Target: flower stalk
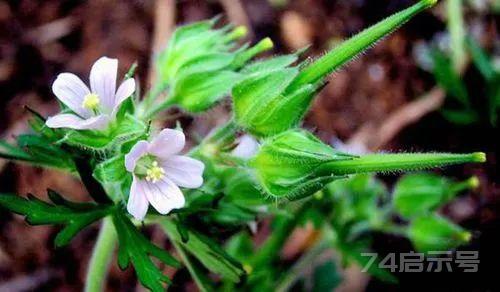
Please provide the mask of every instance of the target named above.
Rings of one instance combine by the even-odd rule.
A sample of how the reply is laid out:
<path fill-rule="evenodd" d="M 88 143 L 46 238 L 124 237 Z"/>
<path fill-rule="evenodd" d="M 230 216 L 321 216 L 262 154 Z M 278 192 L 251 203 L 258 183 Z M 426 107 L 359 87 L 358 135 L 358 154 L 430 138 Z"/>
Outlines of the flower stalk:
<path fill-rule="evenodd" d="M 97 292 L 104 291 L 105 280 L 107 277 L 109 267 L 117 241 L 117 235 L 110 217 L 103 220 L 103 221 L 89 264 L 85 284 L 85 292 Z"/>

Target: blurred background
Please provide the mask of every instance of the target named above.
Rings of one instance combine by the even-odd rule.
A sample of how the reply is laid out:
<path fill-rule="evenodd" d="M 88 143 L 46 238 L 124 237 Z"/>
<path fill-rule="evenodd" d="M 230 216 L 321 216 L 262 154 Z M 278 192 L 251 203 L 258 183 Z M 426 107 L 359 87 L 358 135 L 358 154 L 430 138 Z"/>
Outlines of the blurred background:
<path fill-rule="evenodd" d="M 408 151 L 487 152 L 487 164 L 452 167 L 446 170 L 446 175 L 462 180 L 476 174 L 481 183 L 479 188 L 460 197 L 443 210 L 447 216 L 473 232 L 474 236 L 466 250 L 479 250 L 481 263 L 478 273 L 467 275 L 458 273 L 432 274 L 399 274 L 400 286 L 393 286 L 371 279 L 355 269 L 347 271 L 340 289 L 344 291 L 395 291 L 424 286 L 448 291 L 498 291 L 500 284 L 489 274 L 497 271 L 500 224 L 500 193 L 498 183 L 498 128 L 487 116 L 492 104 L 488 102 L 490 92 L 478 67 L 473 65 L 468 52 L 457 58 L 461 63 L 456 70 L 460 83 L 469 93 L 474 120 L 465 115 L 448 115 L 442 110 L 454 106 L 447 87 L 437 86 L 441 81 L 433 70 L 433 62 L 428 53 L 431 47 L 438 47 L 445 55 L 454 54 L 446 1 L 442 1 L 437 7 L 420 15 L 331 77 L 330 82 L 317 98 L 304 124 L 324 141 L 350 151 Z M 122 74 L 136 61 L 139 65 L 137 73 L 144 91 L 156 75 L 150 64 L 152 54 L 163 48 L 175 26 L 221 15 L 222 22 L 249 26 L 249 42 L 268 36 L 276 43 L 272 54 L 288 53 L 311 45 L 305 56 L 318 56 L 344 39 L 413 3 L 409 0 L 173 0 L 143 1 L 93 0 L 85 1 L 63 0 L 38 1 L 30 0 L 0 1 L 0 138 L 10 140 L 27 129 L 26 105 L 46 115 L 57 113 L 58 104 L 51 91 L 51 85 L 58 73 L 73 72 L 86 80 L 92 63 L 102 55 L 119 59 Z M 97 233 L 96 226 L 87 229 L 67 247 L 55 250 L 51 244 L 57 230 L 51 227 L 30 227 L 20 218 L 0 209 L 0 291 L 81 291 L 88 259 Z M 22 194 L 32 193 L 44 199 L 46 188 L 53 188 L 77 200 L 89 200 L 77 179 L 56 171 L 10 163 L 0 159 L 0 191 Z M 489 63 L 498 72 L 500 65 L 499 17 L 500 1 L 494 0 L 460 0 L 464 13 L 463 35 L 472 36 L 489 57 Z M 201 136 L 227 118 L 230 105 L 227 101 L 205 115 L 193 118 L 174 110 L 169 113 L 191 132 Z M 108 287 L 110 291 L 134 291 L 139 288 L 132 270 L 123 272 L 113 265 Z M 412 247 L 406 240 L 385 235 L 376 237 L 372 248 L 381 252 L 408 252 Z M 153 230 L 147 230 L 158 244 L 165 240 Z M 194 285 L 172 289 L 194 291 Z M 394 177 L 383 176 L 390 185 Z"/>

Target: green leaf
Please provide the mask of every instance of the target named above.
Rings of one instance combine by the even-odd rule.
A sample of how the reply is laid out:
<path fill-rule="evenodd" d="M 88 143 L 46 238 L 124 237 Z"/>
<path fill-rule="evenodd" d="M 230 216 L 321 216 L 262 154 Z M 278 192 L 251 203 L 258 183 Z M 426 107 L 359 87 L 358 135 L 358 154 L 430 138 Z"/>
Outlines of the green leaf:
<path fill-rule="evenodd" d="M 171 239 L 175 241 L 193 256 L 197 259 L 209 270 L 232 282 L 239 282 L 241 277 L 244 273 L 244 272 L 240 264 L 227 254 L 216 242 L 205 236 L 192 230 L 189 231 L 189 240 L 186 242 L 183 241 L 181 235 L 173 222 L 165 219 L 160 222 L 160 224 Z"/>
<path fill-rule="evenodd" d="M 25 216 L 26 221 L 32 225 L 66 225 L 56 236 L 55 243 L 57 247 L 63 246 L 68 244 L 74 236 L 84 228 L 94 222 L 104 217 L 110 213 L 112 207 L 85 203 L 76 203 L 65 200 L 58 194 L 53 191 L 49 191 L 49 196 L 54 204 L 52 204 L 42 201 L 31 195 L 26 199 L 15 195 L 0 195 L 0 206 L 4 207 L 12 212 Z"/>
<path fill-rule="evenodd" d="M 153 262 L 150 257 L 155 257 L 165 264 L 176 268 L 180 267 L 180 263 L 166 251 L 153 244 L 141 234 L 126 215 L 120 209 L 116 209 L 112 214 L 119 241 L 118 263 L 121 269 L 125 270 L 131 262 L 138 278 L 142 285 L 156 292 L 165 291 L 161 283 L 165 283 L 170 284 L 171 282 Z"/>
<path fill-rule="evenodd" d="M 175 247 L 186 267 L 190 273 L 198 287 L 202 292 L 215 291 L 214 285 L 210 279 L 208 274 L 201 264 L 196 260 L 188 255 L 186 249 L 174 241 L 172 242 Z"/>
<path fill-rule="evenodd" d="M 458 110 L 444 109 L 440 111 L 444 118 L 453 123 L 460 125 L 469 125 L 475 123 L 479 121 L 479 115 L 473 110 L 466 109 L 464 110 Z"/>
<path fill-rule="evenodd" d="M 51 142 L 55 142 L 61 138 L 61 129 L 56 129 L 50 128 L 45 125 L 46 121 L 45 117 L 41 115 L 41 114 L 27 106 L 25 106 L 25 109 L 31 113 L 32 117 L 28 122 L 31 128 L 37 133 L 45 139 Z"/>
<path fill-rule="evenodd" d="M 342 279 L 337 270 L 335 262 L 330 260 L 318 266 L 314 269 L 313 280 L 313 292 L 332 291 L 341 283 Z"/>
<path fill-rule="evenodd" d="M 434 70 L 433 72 L 437 82 L 446 92 L 450 96 L 454 98 L 462 105 L 467 107 L 470 106 L 470 102 L 469 97 L 466 86 L 459 75 L 454 68 L 452 63 L 449 58 L 436 49 L 433 50 L 431 55 L 434 61 Z"/>
<path fill-rule="evenodd" d="M 490 81 L 495 78 L 496 72 L 493 63 L 490 58 L 487 54 L 479 45 L 473 38 L 470 37 L 466 39 L 466 43 L 471 55 L 473 61 L 475 65 L 486 80 Z"/>
<path fill-rule="evenodd" d="M 27 134 L 23 134 L 17 138 L 17 142 L 20 148 L 25 149 L 26 152 L 32 157 L 31 162 L 63 169 L 75 169 L 74 163 L 71 155 L 64 150 L 59 147 L 51 142 L 46 140 L 46 138 L 36 135 Z"/>
<path fill-rule="evenodd" d="M 31 164 L 70 170 L 74 170 L 75 167 L 71 157 L 68 153 L 52 143 L 45 138 L 37 135 L 31 135 L 25 134 L 19 136 L 17 139 L 17 147 L 4 141 L 0 140 L 0 158 L 23 161 Z"/>
<path fill-rule="evenodd" d="M 0 158 L 15 160 L 28 161 L 32 161 L 33 159 L 30 155 L 21 149 L 10 144 L 5 141 L 1 140 L 0 141 Z"/>

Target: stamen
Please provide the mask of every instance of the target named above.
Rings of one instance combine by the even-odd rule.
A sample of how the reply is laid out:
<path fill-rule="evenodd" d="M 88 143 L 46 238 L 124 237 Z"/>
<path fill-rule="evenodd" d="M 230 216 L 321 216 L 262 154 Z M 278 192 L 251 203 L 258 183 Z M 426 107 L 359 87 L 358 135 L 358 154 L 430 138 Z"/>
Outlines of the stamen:
<path fill-rule="evenodd" d="M 165 172 L 163 168 L 159 167 L 158 162 L 156 161 L 154 161 L 151 166 L 146 171 L 146 181 L 155 183 L 162 179 L 165 174 Z"/>
<path fill-rule="evenodd" d="M 85 96 L 83 101 L 82 103 L 82 107 L 92 111 L 96 111 L 98 108 L 100 104 L 100 99 L 98 95 L 94 93 L 90 93 Z"/>

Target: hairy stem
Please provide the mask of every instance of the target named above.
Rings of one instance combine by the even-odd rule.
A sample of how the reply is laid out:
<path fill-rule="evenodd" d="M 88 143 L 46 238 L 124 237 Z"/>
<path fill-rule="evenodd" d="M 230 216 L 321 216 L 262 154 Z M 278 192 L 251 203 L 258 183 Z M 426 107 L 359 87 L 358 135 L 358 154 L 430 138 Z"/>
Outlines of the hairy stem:
<path fill-rule="evenodd" d="M 85 284 L 85 292 L 97 292 L 104 291 L 104 286 L 110 263 L 112 259 L 113 253 L 117 240 L 117 235 L 112 222 L 111 218 L 107 217 L 104 219 L 89 263 L 87 273 Z"/>

